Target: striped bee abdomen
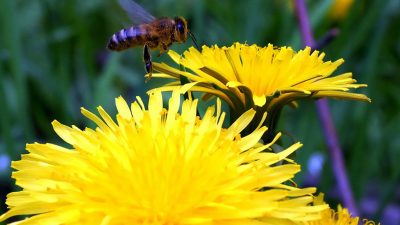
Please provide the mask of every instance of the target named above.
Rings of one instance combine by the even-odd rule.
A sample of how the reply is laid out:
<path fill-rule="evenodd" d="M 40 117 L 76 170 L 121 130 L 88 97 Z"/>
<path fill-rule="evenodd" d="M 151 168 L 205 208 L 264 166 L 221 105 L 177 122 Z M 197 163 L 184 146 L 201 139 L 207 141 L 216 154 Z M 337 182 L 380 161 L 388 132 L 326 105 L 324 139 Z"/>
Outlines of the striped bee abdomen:
<path fill-rule="evenodd" d="M 109 41 L 107 46 L 109 50 L 120 51 L 133 47 L 140 45 L 143 45 L 144 43 L 145 38 L 143 37 L 147 32 L 147 28 L 145 24 L 137 26 L 133 26 L 129 28 L 120 30 L 120 31 L 113 34 Z"/>

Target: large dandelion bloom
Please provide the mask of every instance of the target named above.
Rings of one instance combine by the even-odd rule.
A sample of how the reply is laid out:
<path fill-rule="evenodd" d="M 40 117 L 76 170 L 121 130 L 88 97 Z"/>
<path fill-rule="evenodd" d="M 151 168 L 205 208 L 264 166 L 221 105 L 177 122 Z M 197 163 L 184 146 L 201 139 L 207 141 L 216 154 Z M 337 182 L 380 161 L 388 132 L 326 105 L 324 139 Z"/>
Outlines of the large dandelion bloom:
<path fill-rule="evenodd" d="M 100 106 L 98 110 L 101 118 L 82 108 L 82 113 L 97 124 L 96 130 L 87 128 L 82 130 L 74 126 L 69 127 L 53 121 L 53 126 L 57 134 L 72 147 L 71 149 L 52 144 L 42 144 L 36 143 L 27 145 L 28 154 L 23 155 L 21 160 L 11 163 L 15 170 L 13 177 L 23 190 L 11 193 L 7 197 L 8 211 L 0 217 L 0 221 L 16 215 L 31 216 L 16 223 L 21 224 L 158 224 L 162 225 L 199 224 L 281 224 L 318 219 L 322 210 L 327 209 L 326 205 L 312 206 L 314 188 L 301 189 L 290 185 L 290 179 L 300 170 L 300 166 L 285 158 L 300 147 L 300 142 L 279 153 L 267 151 L 273 143 L 262 145 L 258 141 L 267 128 L 260 127 L 247 136 L 241 137 L 240 133 L 249 123 L 255 114 L 254 109 L 246 112 L 228 128 L 221 128 L 225 114 L 221 112 L 220 104 L 207 110 L 202 118 L 196 117 L 197 101 L 185 100 L 180 111 L 180 96 L 175 92 L 169 102 L 169 110 L 164 109 L 161 93 L 155 93 L 150 96 L 148 110 L 139 98 L 130 106 L 120 97 L 116 99 L 117 114 L 115 122 Z M 286 163 L 280 164 L 283 159 Z"/>

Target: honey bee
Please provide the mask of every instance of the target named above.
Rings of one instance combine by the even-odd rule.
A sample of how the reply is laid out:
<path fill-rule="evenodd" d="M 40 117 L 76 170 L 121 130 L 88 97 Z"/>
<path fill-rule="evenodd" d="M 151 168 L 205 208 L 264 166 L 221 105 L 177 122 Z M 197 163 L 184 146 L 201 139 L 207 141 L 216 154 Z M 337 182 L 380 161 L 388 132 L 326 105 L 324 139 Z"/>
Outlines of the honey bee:
<path fill-rule="evenodd" d="M 119 0 L 120 5 L 125 9 L 133 22 L 137 24 L 114 33 L 110 39 L 107 46 L 109 50 L 120 51 L 139 46 L 143 46 L 143 58 L 145 65 L 146 72 L 149 74 L 149 78 L 151 78 L 152 70 L 152 66 L 150 49 L 159 49 L 159 56 L 166 51 L 174 42 L 182 43 L 186 41 L 189 35 L 198 49 L 198 47 L 195 38 L 188 28 L 187 22 L 183 17 L 167 18 L 161 18 L 157 19 L 132 0 Z"/>

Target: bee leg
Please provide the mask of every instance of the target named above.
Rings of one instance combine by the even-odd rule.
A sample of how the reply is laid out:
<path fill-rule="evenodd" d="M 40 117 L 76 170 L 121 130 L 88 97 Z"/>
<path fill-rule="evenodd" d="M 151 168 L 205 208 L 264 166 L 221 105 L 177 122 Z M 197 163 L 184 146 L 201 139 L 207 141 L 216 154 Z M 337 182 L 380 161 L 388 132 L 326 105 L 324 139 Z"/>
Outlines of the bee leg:
<path fill-rule="evenodd" d="M 170 45 L 164 44 L 166 43 L 161 43 L 160 47 L 160 51 L 158 55 L 158 57 L 162 55 L 163 53 L 167 51 Z"/>
<path fill-rule="evenodd" d="M 143 58 L 145 65 L 146 72 L 148 73 L 148 76 L 145 82 L 146 82 L 151 79 L 153 69 L 152 64 L 150 50 L 146 43 L 144 46 L 143 57 Z"/>

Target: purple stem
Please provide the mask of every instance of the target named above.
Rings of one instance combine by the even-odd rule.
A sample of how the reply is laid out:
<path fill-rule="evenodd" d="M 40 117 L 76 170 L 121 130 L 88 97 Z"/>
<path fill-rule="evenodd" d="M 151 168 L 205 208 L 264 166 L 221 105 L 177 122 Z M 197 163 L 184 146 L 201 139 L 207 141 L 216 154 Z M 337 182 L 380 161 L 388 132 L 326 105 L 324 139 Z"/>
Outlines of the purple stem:
<path fill-rule="evenodd" d="M 336 131 L 330 112 L 328 103 L 326 99 L 323 99 L 316 101 L 317 110 L 322 127 L 326 142 L 332 162 L 333 172 L 334 172 L 344 205 L 355 216 L 359 215 L 354 199 L 347 175 L 343 157 Z M 316 45 L 312 32 L 310 24 L 306 6 L 304 0 L 295 0 L 295 8 L 300 28 L 301 35 L 304 43 L 304 45 L 311 47 L 312 49 L 316 47 Z"/>

